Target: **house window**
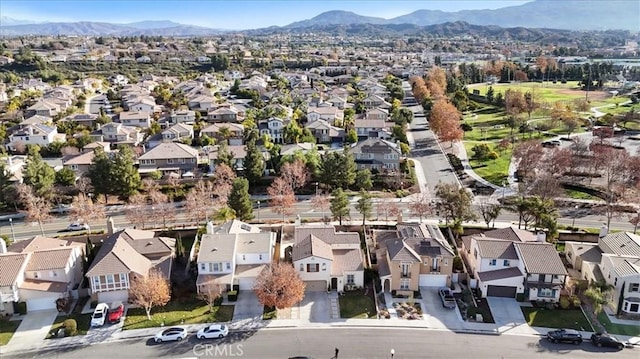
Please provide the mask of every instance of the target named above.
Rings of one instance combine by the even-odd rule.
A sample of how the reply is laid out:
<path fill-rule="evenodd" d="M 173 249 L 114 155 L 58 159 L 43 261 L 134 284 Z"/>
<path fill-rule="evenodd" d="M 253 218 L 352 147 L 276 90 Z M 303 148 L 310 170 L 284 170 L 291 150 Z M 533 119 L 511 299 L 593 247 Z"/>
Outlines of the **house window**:
<path fill-rule="evenodd" d="M 553 290 L 549 288 L 540 288 L 538 291 L 538 297 L 555 297 L 555 290 Z"/>
<path fill-rule="evenodd" d="M 107 284 L 112 285 L 114 282 L 114 276 L 111 274 L 110 274 L 106 276 L 106 280 Z"/>
<path fill-rule="evenodd" d="M 226 262 L 226 269 L 229 270 L 231 269 L 231 265 L 230 262 Z"/>
<path fill-rule="evenodd" d="M 220 263 L 213 263 L 213 270 L 211 271 L 216 272 L 217 272 L 221 271 L 221 267 Z"/>
<path fill-rule="evenodd" d="M 243 253 L 242 258 L 243 261 L 246 260 L 246 257 Z"/>
<path fill-rule="evenodd" d="M 510 260 L 505 259 L 503 262 L 503 266 L 508 267 L 510 264 Z"/>
<path fill-rule="evenodd" d="M 300 263 L 300 268 L 299 269 L 300 271 L 304 271 L 304 264 L 302 263 Z"/>
<path fill-rule="evenodd" d="M 402 263 L 401 266 L 401 273 L 403 276 L 407 276 L 409 272 L 410 264 L 406 263 Z"/>
<path fill-rule="evenodd" d="M 438 269 L 438 258 L 433 258 L 432 265 L 432 270 L 437 271 Z"/>
<path fill-rule="evenodd" d="M 120 273 L 119 278 L 121 285 L 122 285 L 126 284 L 127 280 L 127 278 L 125 274 L 121 274 Z"/>
<path fill-rule="evenodd" d="M 94 276 L 93 278 L 94 288 L 96 288 L 100 286 L 100 280 L 99 276 Z"/>
<path fill-rule="evenodd" d="M 629 312 L 635 313 L 639 312 L 640 306 L 640 304 L 636 303 L 631 303 L 629 307 Z"/>
<path fill-rule="evenodd" d="M 631 283 L 629 286 L 629 292 L 639 292 L 640 290 L 640 283 Z"/>
<path fill-rule="evenodd" d="M 206 265 L 205 263 L 201 263 L 201 271 L 205 271 L 206 269 Z"/>
<path fill-rule="evenodd" d="M 174 162 L 174 160 L 172 159 L 167 159 L 166 162 L 168 164 L 173 164 Z"/>
<path fill-rule="evenodd" d="M 349 274 L 348 276 L 347 274 L 347 279 L 346 284 L 355 284 L 355 278 L 353 274 Z"/>
<path fill-rule="evenodd" d="M 444 258 L 446 259 L 443 259 L 443 264 L 444 266 L 448 266 L 448 258 Z"/>
<path fill-rule="evenodd" d="M 409 288 L 409 280 L 401 280 L 400 283 L 400 289 L 403 290 L 408 290 Z"/>
<path fill-rule="evenodd" d="M 261 254 L 259 254 L 259 260 L 262 260 L 263 259 L 263 255 Z"/>
<path fill-rule="evenodd" d="M 326 263 L 322 263 L 322 271 L 326 271 L 327 267 Z"/>
<path fill-rule="evenodd" d="M 490 259 L 489 265 L 491 266 L 495 266 L 497 262 L 497 261 L 496 259 L 492 259 L 491 261 Z"/>
<path fill-rule="evenodd" d="M 307 264 L 307 272 L 319 272 L 319 264 L 317 263 L 313 264 Z"/>

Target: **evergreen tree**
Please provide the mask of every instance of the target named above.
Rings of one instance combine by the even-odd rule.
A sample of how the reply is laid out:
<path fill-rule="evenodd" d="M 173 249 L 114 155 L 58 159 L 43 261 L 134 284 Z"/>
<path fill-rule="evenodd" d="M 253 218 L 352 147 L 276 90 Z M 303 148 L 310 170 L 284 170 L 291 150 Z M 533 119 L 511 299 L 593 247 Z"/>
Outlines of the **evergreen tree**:
<path fill-rule="evenodd" d="M 357 143 L 358 141 L 358 136 L 355 129 L 352 128 L 348 130 L 346 135 L 345 137 L 345 141 L 349 144 Z"/>
<path fill-rule="evenodd" d="M 226 141 L 223 141 L 219 144 L 217 154 L 217 158 L 215 161 L 216 165 L 223 164 L 225 164 L 233 169 L 232 165 L 234 154 L 230 151 Z"/>
<path fill-rule="evenodd" d="M 247 179 L 240 177 L 234 180 L 232 190 L 229 196 L 228 203 L 229 207 L 234 210 L 237 218 L 244 221 L 250 220 L 254 217 L 252 205 L 248 191 L 249 187 L 249 183 Z"/>
<path fill-rule="evenodd" d="M 356 205 L 356 208 L 363 217 L 363 227 L 365 224 L 367 218 L 371 216 L 372 208 L 372 202 L 371 195 L 366 191 L 363 188 L 360 192 L 360 197 Z"/>
<path fill-rule="evenodd" d="M 29 148 L 29 151 L 27 156 L 26 165 L 23 171 L 23 175 L 24 183 L 31 186 L 33 188 L 36 195 L 42 197 L 49 197 L 52 191 L 55 181 L 55 170 L 44 162 L 40 154 L 40 149 L 37 145 Z"/>
<path fill-rule="evenodd" d="M 176 257 L 180 258 L 184 257 L 185 253 L 185 249 L 183 244 L 182 239 L 180 234 L 178 234 L 178 238 L 176 239 L 176 243 L 175 247 Z"/>
<path fill-rule="evenodd" d="M 346 193 L 340 188 L 338 188 L 332 192 L 332 197 L 330 200 L 330 210 L 332 214 L 334 219 L 338 219 L 341 226 L 343 218 L 348 218 L 350 214 L 349 202 Z"/>
<path fill-rule="evenodd" d="M 11 186 L 12 182 L 10 180 L 11 175 L 6 169 L 4 163 L 0 163 L 0 208 L 5 208 L 8 204 L 7 199 L 6 201 L 7 195 L 7 189 Z"/>
<path fill-rule="evenodd" d="M 321 182 L 325 184 L 330 188 L 347 188 L 355 182 L 357 168 L 352 154 L 345 150 L 343 153 L 333 152 L 326 154 L 322 157 L 321 170 Z"/>
<path fill-rule="evenodd" d="M 74 171 L 69 168 L 65 167 L 58 171 L 55 175 L 55 183 L 64 186 L 72 186 L 75 184 L 76 180 L 76 176 Z"/>
<path fill-rule="evenodd" d="M 245 176 L 251 185 L 254 185 L 259 182 L 263 175 L 265 167 L 265 162 L 261 152 L 257 146 L 258 132 L 256 129 L 251 129 L 248 134 L 246 141 L 246 156 L 244 162 Z"/>
<path fill-rule="evenodd" d="M 357 189 L 363 189 L 367 191 L 372 189 L 371 188 L 373 187 L 371 170 L 367 169 L 357 170 L 356 176 L 355 185 Z"/>
<path fill-rule="evenodd" d="M 111 161 L 108 155 L 101 149 L 97 149 L 93 161 L 88 170 L 88 176 L 96 194 L 100 194 L 105 195 L 105 198 L 112 193 L 111 166 Z"/>
<path fill-rule="evenodd" d="M 113 186 L 112 188 L 113 192 L 124 197 L 128 197 L 136 193 L 141 186 L 141 179 L 139 173 L 136 168 L 134 163 L 133 152 L 129 146 L 121 146 L 112 163 L 112 168 L 110 172 L 112 174 Z"/>

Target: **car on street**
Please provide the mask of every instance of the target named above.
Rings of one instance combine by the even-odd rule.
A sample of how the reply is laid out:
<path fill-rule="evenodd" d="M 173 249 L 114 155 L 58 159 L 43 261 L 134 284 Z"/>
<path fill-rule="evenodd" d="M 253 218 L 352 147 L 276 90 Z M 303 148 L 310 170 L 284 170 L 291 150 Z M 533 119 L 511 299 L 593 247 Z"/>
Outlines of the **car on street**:
<path fill-rule="evenodd" d="M 576 345 L 582 343 L 583 339 L 581 334 L 577 331 L 572 329 L 558 329 L 556 330 L 552 330 L 547 333 L 547 339 L 553 343 L 566 342 L 576 344 Z"/>
<path fill-rule="evenodd" d="M 80 223 L 71 223 L 67 228 L 68 231 L 77 231 L 88 230 L 89 228 L 90 227 L 86 224 Z"/>
<path fill-rule="evenodd" d="M 561 141 L 559 140 L 550 140 L 542 143 L 542 146 L 545 147 L 557 147 L 561 146 Z"/>
<path fill-rule="evenodd" d="M 99 327 L 104 325 L 108 314 L 108 310 L 109 308 L 108 304 L 104 303 L 99 303 L 94 310 L 91 320 L 91 327 Z"/>
<path fill-rule="evenodd" d="M 212 324 L 198 330 L 196 337 L 199 339 L 205 339 L 222 338 L 228 335 L 229 330 L 227 326 L 222 324 Z"/>
<path fill-rule="evenodd" d="M 112 323 L 117 323 L 121 321 L 124 314 L 124 305 L 120 302 L 114 302 L 112 304 L 108 314 L 108 322 L 114 324 Z"/>
<path fill-rule="evenodd" d="M 624 343 L 615 337 L 605 333 L 593 333 L 590 339 L 592 344 L 601 347 L 612 347 L 621 350 L 625 347 L 625 343 Z"/>
<path fill-rule="evenodd" d="M 172 327 L 163 330 L 155 335 L 154 340 L 156 343 L 160 343 L 170 341 L 180 341 L 186 338 L 187 334 L 186 329 L 178 327 Z"/>
<path fill-rule="evenodd" d="M 450 309 L 456 308 L 456 301 L 451 290 L 448 288 L 441 288 L 439 289 L 439 293 L 442 303 L 443 307 Z"/>

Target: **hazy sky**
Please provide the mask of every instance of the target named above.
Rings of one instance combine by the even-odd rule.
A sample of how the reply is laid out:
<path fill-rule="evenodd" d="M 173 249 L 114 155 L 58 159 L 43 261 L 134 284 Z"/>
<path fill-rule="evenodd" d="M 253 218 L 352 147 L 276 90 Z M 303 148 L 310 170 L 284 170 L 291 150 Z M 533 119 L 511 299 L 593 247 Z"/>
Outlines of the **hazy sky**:
<path fill-rule="evenodd" d="M 325 11 L 334 10 L 352 11 L 362 15 L 389 18 L 407 14 L 420 9 L 440 10 L 450 12 L 475 9 L 492 9 L 520 5 L 532 0 L 501 0 L 497 1 L 467 0 L 398 1 L 394 0 L 362 1 L 314 0 L 280 1 L 258 0 L 251 1 L 193 0 L 183 1 L 161 0 L 112 0 L 108 1 L 96 0 L 69 0 L 65 1 L 51 0 L 0 0 L 0 15 L 16 19 L 49 22 L 99 21 L 115 23 L 123 23 L 147 20 L 170 20 L 181 23 L 223 29 L 245 29 L 287 25 L 293 22 L 311 18 Z"/>

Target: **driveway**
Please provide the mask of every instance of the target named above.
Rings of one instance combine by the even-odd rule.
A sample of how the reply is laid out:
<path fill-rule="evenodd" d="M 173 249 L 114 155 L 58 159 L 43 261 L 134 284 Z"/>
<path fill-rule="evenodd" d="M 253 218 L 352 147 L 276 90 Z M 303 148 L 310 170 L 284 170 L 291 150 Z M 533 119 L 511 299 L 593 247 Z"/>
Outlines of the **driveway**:
<path fill-rule="evenodd" d="M 31 311 L 22 317 L 22 321 L 7 346 L 8 351 L 24 350 L 25 349 L 32 348 L 42 342 L 46 337 L 52 325 L 59 313 L 56 310 Z"/>
<path fill-rule="evenodd" d="M 425 307 L 423 311 L 425 320 L 427 320 L 429 328 L 433 328 L 454 330 L 462 327 L 462 320 L 457 308 L 449 309 L 444 308 L 438 293 L 438 288 L 432 287 L 421 287 L 420 290 L 422 297 L 422 302 Z"/>
<path fill-rule="evenodd" d="M 492 314 L 497 326 L 501 328 L 504 327 L 509 327 L 513 328 L 524 324 L 528 326 L 525 319 L 519 304 L 514 298 L 486 297 L 487 301 L 490 307 Z"/>
<path fill-rule="evenodd" d="M 300 321 L 318 322 L 326 323 L 330 321 L 331 315 L 331 309 L 329 296 L 330 295 L 323 291 L 307 291 L 303 300 L 300 304 L 299 309 Z"/>
<path fill-rule="evenodd" d="M 254 292 L 250 291 L 240 291 L 238 294 L 238 298 L 235 303 L 235 307 L 234 311 L 233 320 L 257 319 L 261 319 L 263 312 L 263 305 L 259 302 L 257 297 Z"/>

